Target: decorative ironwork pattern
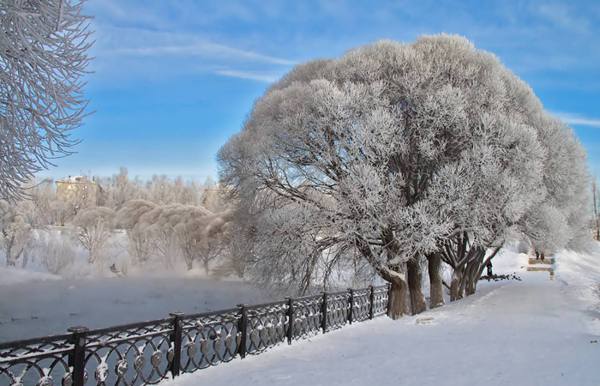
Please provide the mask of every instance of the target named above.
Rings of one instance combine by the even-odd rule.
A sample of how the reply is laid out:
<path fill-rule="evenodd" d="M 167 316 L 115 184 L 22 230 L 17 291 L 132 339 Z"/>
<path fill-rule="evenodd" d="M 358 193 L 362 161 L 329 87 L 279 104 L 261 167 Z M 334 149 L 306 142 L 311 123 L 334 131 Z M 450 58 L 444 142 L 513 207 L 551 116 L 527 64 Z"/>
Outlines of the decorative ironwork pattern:
<path fill-rule="evenodd" d="M 270 347 L 277 345 L 285 340 L 289 324 L 288 317 L 288 305 L 286 301 L 278 302 L 255 306 L 248 307 L 247 315 L 248 319 L 247 352 L 250 354 L 258 354 Z"/>
<path fill-rule="evenodd" d="M 293 299 L 293 308 L 294 312 L 293 323 L 293 330 L 292 339 L 304 339 L 316 335 L 321 331 L 322 315 L 322 304 L 323 298 L 320 294 L 316 296 L 311 296 L 295 299 Z"/>
<path fill-rule="evenodd" d="M 342 292 L 332 293 L 327 295 L 327 331 L 343 327 L 348 321 L 350 304 L 349 301 L 349 294 L 346 290 Z"/>
<path fill-rule="evenodd" d="M 388 306 L 388 295 L 389 291 L 388 286 L 384 285 L 385 286 L 373 287 L 374 293 L 373 308 L 373 312 L 374 316 L 379 316 L 383 315 L 387 312 Z"/>
<path fill-rule="evenodd" d="M 71 334 L 45 337 L 0 344 L 0 386 L 51 386 L 118 385 L 133 386 L 159 383 L 163 379 L 177 376 L 181 372 L 191 372 L 233 360 L 237 356 L 244 358 L 246 354 L 258 354 L 286 340 L 291 342 L 344 326 L 348 323 L 363 321 L 386 313 L 388 301 L 388 285 L 299 298 L 253 306 L 241 306 L 237 308 L 193 315 L 173 314 L 169 318 L 89 331 L 83 327 L 69 329 Z"/>
<path fill-rule="evenodd" d="M 184 372 L 191 372 L 232 360 L 238 352 L 238 348 L 241 337 L 238 327 L 240 316 L 238 308 L 229 310 L 186 316 L 182 320 L 181 369 Z"/>
<path fill-rule="evenodd" d="M 353 322 L 358 322 L 363 321 L 369 319 L 370 315 L 370 300 L 371 288 L 358 289 L 353 291 L 353 297 L 352 318 Z"/>
<path fill-rule="evenodd" d="M 113 384 L 118 385 L 129 385 L 152 384 L 158 383 L 167 376 L 173 357 L 173 353 L 171 345 L 171 335 L 173 331 L 173 323 L 172 318 L 91 331 L 86 334 L 85 368 L 88 373 L 88 384 L 99 385 Z"/>
<path fill-rule="evenodd" d="M 72 351 L 74 346 L 71 341 L 72 335 L 62 335 L 36 339 L 25 340 L 0 345 L 0 385 L 20 386 L 25 385 L 38 385 L 42 386 L 57 385 L 67 385 L 71 376 L 71 370 L 69 364 L 69 355 Z"/>

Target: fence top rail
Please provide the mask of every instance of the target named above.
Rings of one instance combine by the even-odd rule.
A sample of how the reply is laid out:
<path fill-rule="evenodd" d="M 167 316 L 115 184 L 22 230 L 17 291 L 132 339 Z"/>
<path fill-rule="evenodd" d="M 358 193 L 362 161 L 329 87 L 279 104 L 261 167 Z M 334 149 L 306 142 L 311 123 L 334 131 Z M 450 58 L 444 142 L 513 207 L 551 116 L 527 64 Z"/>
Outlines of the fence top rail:
<path fill-rule="evenodd" d="M 286 300 L 282 300 L 284 301 L 278 301 L 260 304 L 254 305 L 250 305 L 246 306 L 246 309 L 249 310 L 256 310 L 256 309 L 269 307 L 276 306 L 281 306 L 286 305 L 288 301 Z"/>
<path fill-rule="evenodd" d="M 329 296 L 348 295 L 348 290 L 342 290 L 344 291 L 331 292 L 327 292 L 325 293 Z"/>
<path fill-rule="evenodd" d="M 63 341 L 68 341 L 72 336 L 72 334 L 63 334 L 59 335 L 55 335 L 40 337 L 24 339 L 25 340 L 19 340 L 0 343 L 0 351 L 18 348 L 21 347 L 37 344 L 52 344 Z M 0 352 L 0 357 L 3 354 Z"/>
<path fill-rule="evenodd" d="M 42 351 L 34 350 L 27 351 L 26 349 L 19 349 L 24 352 L 15 353 L 4 355 L 0 355 L 0 365 L 4 363 L 25 362 L 35 359 L 41 360 L 42 359 L 51 359 L 56 360 L 56 356 L 63 354 L 67 354 L 73 350 L 74 344 L 71 344 L 64 347 L 58 348 L 54 348 Z"/>
<path fill-rule="evenodd" d="M 190 314 L 185 314 L 180 317 L 184 320 L 215 316 L 221 314 L 229 314 L 239 312 L 239 308 L 229 308 L 231 309 L 218 310 L 200 313 Z"/>
<path fill-rule="evenodd" d="M 96 329 L 90 330 L 85 332 L 86 336 L 91 336 L 96 335 L 122 331 L 124 332 L 131 329 L 140 328 L 154 325 L 158 325 L 172 321 L 172 318 L 164 318 L 160 319 L 140 322 L 126 324 Z"/>
<path fill-rule="evenodd" d="M 321 294 L 317 294 L 319 295 L 309 295 L 293 298 L 292 298 L 294 302 L 298 301 L 311 300 L 316 300 L 321 298 L 324 296 Z"/>

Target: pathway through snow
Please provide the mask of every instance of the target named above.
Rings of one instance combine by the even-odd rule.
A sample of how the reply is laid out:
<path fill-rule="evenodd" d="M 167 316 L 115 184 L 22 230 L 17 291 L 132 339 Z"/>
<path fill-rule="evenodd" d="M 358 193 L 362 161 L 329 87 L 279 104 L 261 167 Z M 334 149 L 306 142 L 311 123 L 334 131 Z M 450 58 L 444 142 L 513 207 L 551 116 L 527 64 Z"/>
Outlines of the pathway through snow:
<path fill-rule="evenodd" d="M 591 256 L 566 253 L 559 264 L 556 279 L 551 281 L 547 273 L 518 271 L 524 281 L 482 283 L 476 295 L 423 314 L 394 321 L 384 318 L 355 325 L 288 346 L 284 345 L 263 354 L 179 377 L 170 384 L 175 386 L 214 385 L 343 385 L 465 385 L 469 384 L 500 385 L 600 385 L 600 348 L 598 328 L 597 298 L 591 296 L 600 281 L 600 263 Z M 527 256 L 513 254 L 514 259 L 520 266 Z M 431 323 L 417 323 L 418 319 L 431 318 Z"/>

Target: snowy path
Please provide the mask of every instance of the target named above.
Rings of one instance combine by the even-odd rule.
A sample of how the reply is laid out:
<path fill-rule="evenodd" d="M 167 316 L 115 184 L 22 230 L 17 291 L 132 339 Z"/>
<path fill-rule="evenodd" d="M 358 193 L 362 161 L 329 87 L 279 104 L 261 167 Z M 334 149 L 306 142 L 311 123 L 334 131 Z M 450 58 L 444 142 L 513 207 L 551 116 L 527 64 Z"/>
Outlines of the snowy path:
<path fill-rule="evenodd" d="M 469 384 L 500 385 L 600 385 L 600 346 L 598 332 L 592 322 L 598 322 L 598 315 L 593 309 L 596 300 L 591 297 L 590 283 L 599 283 L 598 270 L 586 281 L 571 281 L 579 270 L 572 269 L 561 278 L 559 269 L 556 280 L 550 281 L 547 273 L 520 272 L 523 282 L 482 283 L 477 295 L 416 316 L 394 321 L 384 318 L 352 326 L 288 346 L 284 345 L 256 357 L 252 357 L 180 377 L 169 384 L 178 386 L 239 384 L 250 385 L 427 385 L 465 385 Z M 416 320 L 433 317 L 431 324 L 420 324 Z"/>

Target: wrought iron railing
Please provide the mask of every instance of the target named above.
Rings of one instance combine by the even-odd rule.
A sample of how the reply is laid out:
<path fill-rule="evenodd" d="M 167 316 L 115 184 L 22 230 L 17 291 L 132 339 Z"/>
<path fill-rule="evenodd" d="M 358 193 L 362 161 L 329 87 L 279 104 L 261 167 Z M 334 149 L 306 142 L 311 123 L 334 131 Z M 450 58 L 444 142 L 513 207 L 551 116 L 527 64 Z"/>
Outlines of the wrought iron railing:
<path fill-rule="evenodd" d="M 243 358 L 248 354 L 255 355 L 281 343 L 302 339 L 385 314 L 388 306 L 388 286 L 371 287 L 297 298 L 289 298 L 283 301 L 249 306 L 241 305 L 233 309 L 189 315 L 175 313 L 164 319 L 91 330 L 84 327 L 68 328 L 69 334 L 30 339 L 0 344 L 0 385 L 21 386 L 145 385 L 158 383 L 165 378 L 178 376 L 182 372 L 188 373 L 233 360 L 237 356 Z"/>

